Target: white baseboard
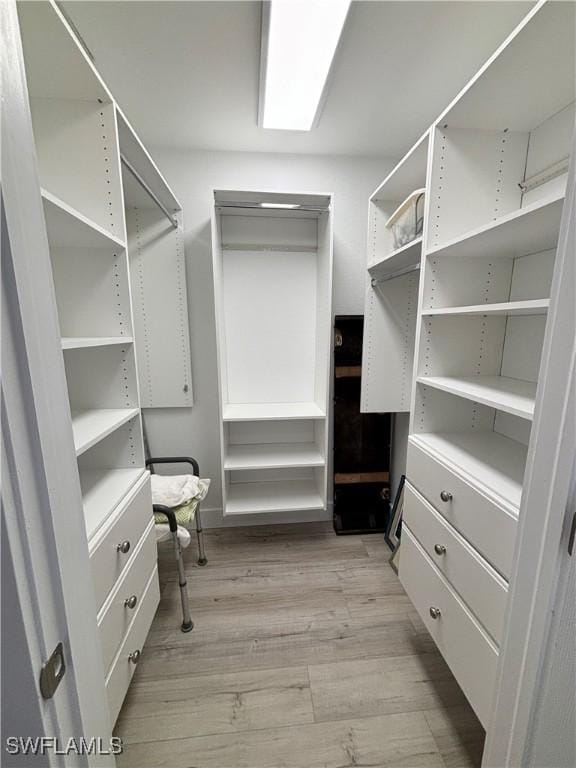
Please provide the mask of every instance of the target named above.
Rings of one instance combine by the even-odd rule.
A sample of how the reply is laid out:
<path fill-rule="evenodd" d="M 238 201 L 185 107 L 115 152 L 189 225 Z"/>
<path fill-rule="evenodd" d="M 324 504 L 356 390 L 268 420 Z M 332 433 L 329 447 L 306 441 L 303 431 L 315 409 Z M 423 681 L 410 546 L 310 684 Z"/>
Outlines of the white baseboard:
<path fill-rule="evenodd" d="M 306 510 L 294 512 L 285 512 L 263 513 L 251 515 L 241 515 L 224 517 L 222 508 L 206 508 L 201 506 L 202 525 L 204 529 L 230 527 L 266 525 L 328 521 L 332 521 L 332 504 L 329 504 L 327 510 Z"/>

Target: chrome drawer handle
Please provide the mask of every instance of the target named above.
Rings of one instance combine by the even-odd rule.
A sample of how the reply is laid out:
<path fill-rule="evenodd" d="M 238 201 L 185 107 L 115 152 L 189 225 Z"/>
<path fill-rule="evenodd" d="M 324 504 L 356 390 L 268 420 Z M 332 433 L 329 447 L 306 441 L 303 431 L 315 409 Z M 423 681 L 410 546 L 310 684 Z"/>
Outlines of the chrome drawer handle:
<path fill-rule="evenodd" d="M 130 540 L 126 540 L 117 545 L 117 551 L 123 554 L 127 554 L 130 549 Z"/>
<path fill-rule="evenodd" d="M 441 617 L 441 612 L 439 608 L 435 607 L 430 607 L 429 611 L 430 613 L 431 618 L 435 620 Z"/>
<path fill-rule="evenodd" d="M 440 544 L 436 544 L 435 546 L 434 544 L 434 550 L 437 555 L 444 555 L 446 552 L 446 548 L 445 546 Z"/>
<path fill-rule="evenodd" d="M 136 650 L 131 653 L 130 653 L 128 658 L 130 662 L 134 664 L 135 665 L 139 662 L 141 654 L 141 650 Z"/>
<path fill-rule="evenodd" d="M 134 609 L 136 607 L 137 603 L 137 597 L 136 595 L 132 595 L 124 601 L 125 608 L 126 607 L 130 609 Z"/>
<path fill-rule="evenodd" d="M 451 492 L 444 490 L 443 489 L 440 493 L 440 497 L 443 502 L 448 502 L 452 500 L 453 496 Z"/>

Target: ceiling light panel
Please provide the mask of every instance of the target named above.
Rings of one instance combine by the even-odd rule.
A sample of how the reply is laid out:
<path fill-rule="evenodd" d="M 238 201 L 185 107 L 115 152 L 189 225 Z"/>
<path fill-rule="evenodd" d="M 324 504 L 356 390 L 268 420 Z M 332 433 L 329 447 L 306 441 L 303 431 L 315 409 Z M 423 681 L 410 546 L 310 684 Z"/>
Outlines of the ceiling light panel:
<path fill-rule="evenodd" d="M 265 62 L 263 96 L 264 100 L 261 112 L 262 128 L 307 131 L 313 127 L 337 46 L 344 26 L 351 0 L 271 0 L 267 9 L 268 14 L 267 39 L 263 40 L 263 51 Z"/>

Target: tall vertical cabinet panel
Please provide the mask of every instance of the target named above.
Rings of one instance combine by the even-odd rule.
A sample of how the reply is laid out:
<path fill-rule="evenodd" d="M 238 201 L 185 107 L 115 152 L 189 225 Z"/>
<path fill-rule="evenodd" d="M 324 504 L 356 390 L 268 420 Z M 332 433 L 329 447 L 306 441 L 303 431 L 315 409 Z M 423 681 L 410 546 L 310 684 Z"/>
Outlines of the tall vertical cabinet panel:
<path fill-rule="evenodd" d="M 361 409 L 363 413 L 387 412 L 391 413 L 408 412 L 410 407 L 419 280 L 418 275 L 422 242 L 422 234 L 400 248 L 395 248 L 392 232 L 386 226 L 387 221 L 402 202 L 415 190 L 425 188 L 426 183 L 429 134 L 425 133 L 370 197 L 368 216 L 368 252 L 362 373 Z"/>
<path fill-rule="evenodd" d="M 19 16 L 46 228 L 48 238 L 70 408 L 70 424 L 76 449 L 78 476 L 84 508 L 68 512 L 84 516 L 88 545 L 86 556 L 90 560 L 111 719 L 116 719 L 159 600 L 156 548 L 149 475 L 145 467 L 125 219 L 118 109 L 111 95 L 83 51 L 55 2 L 20 3 Z M 160 189 L 165 183 L 156 168 L 156 175 L 149 173 L 149 184 Z"/>
<path fill-rule="evenodd" d="M 532 420 L 539 407 L 540 360 L 546 328 L 574 118 L 575 5 L 545 2 L 534 10 L 431 128 L 427 210 L 428 226 L 423 239 L 410 430 L 400 579 L 484 726 L 490 728 L 498 655 L 505 625 L 508 582 L 512 571 L 518 518 L 522 514 L 525 463 L 530 446 Z"/>
<path fill-rule="evenodd" d="M 332 283 L 332 245 L 331 196 L 324 195 L 218 191 L 214 192 L 213 249 L 219 376 L 224 509 L 225 516 L 327 509 L 328 406 Z"/>

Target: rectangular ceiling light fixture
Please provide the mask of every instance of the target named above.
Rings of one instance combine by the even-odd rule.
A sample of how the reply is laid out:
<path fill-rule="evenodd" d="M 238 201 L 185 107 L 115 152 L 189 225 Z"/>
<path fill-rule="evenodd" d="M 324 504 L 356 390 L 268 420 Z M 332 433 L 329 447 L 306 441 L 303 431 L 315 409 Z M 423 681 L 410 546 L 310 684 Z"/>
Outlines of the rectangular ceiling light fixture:
<path fill-rule="evenodd" d="M 311 130 L 317 118 L 334 56 L 347 16 L 351 0 L 271 0 L 263 3 L 262 50 L 260 81 L 260 107 L 259 122 L 262 128 L 306 131 Z"/>

